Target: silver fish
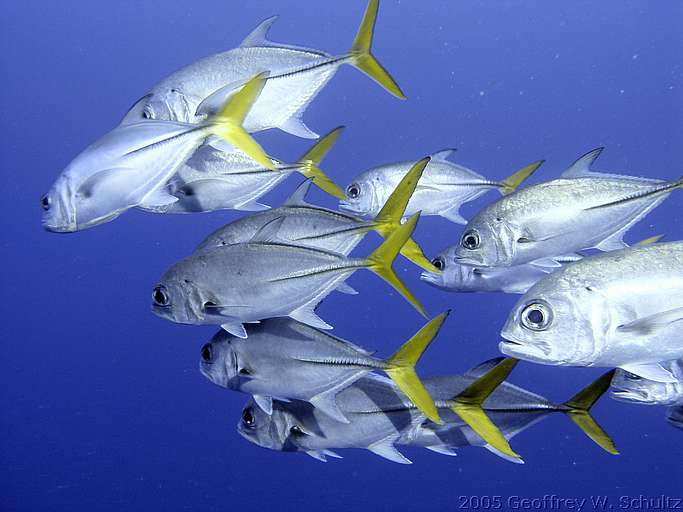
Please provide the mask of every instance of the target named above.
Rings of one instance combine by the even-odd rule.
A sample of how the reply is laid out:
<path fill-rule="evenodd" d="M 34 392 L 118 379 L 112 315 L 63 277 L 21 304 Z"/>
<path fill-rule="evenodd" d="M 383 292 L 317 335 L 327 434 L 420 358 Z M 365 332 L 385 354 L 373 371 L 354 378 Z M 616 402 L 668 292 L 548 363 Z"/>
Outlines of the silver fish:
<path fill-rule="evenodd" d="M 500 349 L 504 354 L 544 364 L 567 366 L 590 366 L 619 367 L 633 374 L 660 382 L 675 382 L 675 377 L 658 363 L 683 357 L 683 338 L 679 335 L 683 310 L 683 242 L 671 242 L 630 248 L 587 257 L 543 278 L 521 298 L 509 316 L 501 334 L 506 341 L 501 342 Z"/>
<path fill-rule="evenodd" d="M 553 270 L 530 264 L 525 264 L 512 267 L 477 267 L 460 264 L 456 257 L 456 247 L 450 247 L 436 256 L 431 262 L 439 272 L 429 271 L 423 271 L 420 277 L 421 280 L 443 290 L 455 292 L 501 292 L 515 294 L 523 294 L 539 280 Z M 577 254 L 554 258 L 560 263 L 564 264 L 581 259 L 582 255 Z"/>
<path fill-rule="evenodd" d="M 122 123 L 136 122 L 145 119 L 162 119 L 195 123 L 203 119 L 244 85 L 244 81 L 255 74 L 270 71 L 263 93 L 246 118 L 244 126 L 249 133 L 275 127 L 299 137 L 317 138 L 317 134 L 309 129 L 302 121 L 303 114 L 309 104 L 343 64 L 350 64 L 364 72 L 395 96 L 405 98 L 398 85 L 371 53 L 372 40 L 378 9 L 378 0 L 370 0 L 356 38 L 348 54 L 335 56 L 316 50 L 275 43 L 267 40 L 267 34 L 277 17 L 268 18 L 252 31 L 237 48 L 201 59 L 173 73 L 154 86 L 150 92 L 133 105 Z"/>
<path fill-rule="evenodd" d="M 263 165 L 273 166 L 261 148 L 241 126 L 244 116 L 258 96 L 264 84 L 264 75 L 259 75 L 250 80 L 239 93 L 231 98 L 219 113 L 208 122 L 198 125 L 167 121 L 140 122 L 118 127 L 87 148 L 70 163 L 41 201 L 44 210 L 43 224 L 46 229 L 57 232 L 71 232 L 95 226 L 112 220 L 128 209 L 139 206 L 151 208 L 170 204 L 178 200 L 163 188 L 170 177 L 207 137 L 214 135 L 222 137 Z"/>
<path fill-rule="evenodd" d="M 453 454 L 455 449 L 466 445 L 485 446 L 494 453 L 514 462 L 521 462 L 520 458 L 500 452 L 478 437 L 462 419 L 451 411 L 454 397 L 459 396 L 501 360 L 497 359 L 485 363 L 462 376 L 437 377 L 425 379 L 425 385 L 436 401 L 446 420 L 445 424 L 440 426 L 426 420 L 390 380 L 373 375 L 363 377 L 339 393 L 337 400 L 349 423 L 336 422 L 309 404 L 297 401 L 289 402 L 274 401 L 272 415 L 267 415 L 250 401 L 244 408 L 238 430 L 243 437 L 260 446 L 279 451 L 303 452 L 324 462 L 326 456 L 339 457 L 333 450 L 347 448 L 367 449 L 393 462 L 409 464 L 410 460 L 398 451 L 396 445 L 421 446 L 440 453 Z M 485 410 L 501 429 L 506 439 L 512 437 L 552 412 L 564 412 L 599 444 L 613 453 L 617 452 L 612 441 L 590 415 L 589 410 L 608 387 L 612 375 L 611 371 L 564 404 L 556 405 L 537 395 L 506 382 L 499 385 L 486 400 Z"/>
<path fill-rule="evenodd" d="M 225 246 L 196 253 L 174 265 L 164 274 L 152 294 L 152 310 L 157 315 L 178 323 L 220 325 L 229 332 L 239 337 L 247 337 L 243 324 L 275 317 L 289 317 L 315 327 L 326 329 L 332 328 L 315 314 L 314 309 L 330 292 L 339 286 L 358 269 L 372 270 L 395 288 L 425 316 L 424 309 L 395 274 L 391 266 L 400 249 L 414 231 L 418 214 L 394 231 L 383 244 L 365 259 L 353 259 L 323 250 L 289 245 L 275 241 L 282 217 L 267 225 L 248 243 Z"/>
<path fill-rule="evenodd" d="M 623 370 L 617 370 L 612 381 L 612 387 L 611 396 L 617 400 L 632 403 L 655 405 L 672 405 L 683 404 L 683 359 L 661 363 L 662 367 L 673 375 L 676 381 L 669 383 L 665 383 L 649 380 L 627 372 Z"/>
<path fill-rule="evenodd" d="M 672 191 L 683 187 L 683 178 L 673 182 L 593 172 L 589 168 L 603 149 L 598 148 L 581 157 L 559 178 L 522 189 L 487 206 L 467 224 L 456 253 L 461 263 L 473 266 L 513 266 L 531 262 L 539 266 L 560 267 L 554 256 L 595 248 L 604 251 L 624 248 L 623 235 L 634 225 L 667 198 Z"/>
<path fill-rule="evenodd" d="M 263 226 L 281 217 L 282 222 L 277 235 L 283 241 L 296 245 L 321 249 L 344 255 L 348 255 L 369 231 L 373 230 L 385 237 L 399 226 L 409 199 L 429 159 L 422 159 L 404 177 L 390 196 L 382 209 L 371 222 L 335 211 L 309 204 L 305 198 L 310 186 L 310 181 L 304 182 L 281 207 L 242 218 L 227 224 L 210 235 L 201 243 L 197 250 L 201 251 L 232 244 L 248 242 Z M 415 241 L 410 238 L 400 253 L 422 268 L 435 270 Z"/>
<path fill-rule="evenodd" d="M 228 152 L 216 149 L 211 144 L 206 144 L 198 149 L 187 162 L 178 169 L 166 186 L 167 193 L 179 199 L 173 203 L 144 209 L 158 213 L 177 213 L 206 212 L 225 209 L 232 209 L 244 211 L 260 211 L 270 209 L 267 205 L 259 203 L 257 200 L 271 190 L 292 173 L 297 172 L 312 180 L 318 187 L 335 197 L 343 197 L 343 192 L 319 167 L 322 160 L 337 139 L 343 128 L 339 126 L 321 139 L 295 164 L 288 164 L 272 159 L 274 171 L 259 165 L 245 153 L 235 150 Z"/>
<path fill-rule="evenodd" d="M 345 423 L 349 421 L 336 404 L 336 394 L 371 371 L 384 371 L 422 412 L 426 417 L 436 422 L 440 421 L 435 407 L 414 369 L 421 355 L 437 334 L 447 315 L 443 313 L 431 321 L 392 356 L 386 359 L 374 358 L 371 353 L 351 343 L 290 319 L 269 319 L 248 328 L 248 339 L 237 338 L 221 330 L 201 350 L 200 372 L 212 382 L 220 386 L 253 395 L 255 402 L 267 413 L 272 414 L 272 397 L 306 401 L 334 419 Z"/>
<path fill-rule="evenodd" d="M 458 213 L 461 205 L 477 198 L 491 190 L 497 190 L 502 194 L 510 194 L 541 165 L 542 161 L 535 162 L 517 172 L 502 182 L 490 181 L 474 171 L 449 161 L 448 158 L 454 150 L 448 149 L 431 154 L 431 159 L 406 210 L 406 217 L 420 210 L 423 215 L 441 216 L 455 223 L 466 225 L 467 221 Z M 340 202 L 340 208 L 365 216 L 375 216 L 403 176 L 407 173 L 414 162 L 405 161 L 375 167 L 357 176 L 346 189 L 346 199 Z"/>

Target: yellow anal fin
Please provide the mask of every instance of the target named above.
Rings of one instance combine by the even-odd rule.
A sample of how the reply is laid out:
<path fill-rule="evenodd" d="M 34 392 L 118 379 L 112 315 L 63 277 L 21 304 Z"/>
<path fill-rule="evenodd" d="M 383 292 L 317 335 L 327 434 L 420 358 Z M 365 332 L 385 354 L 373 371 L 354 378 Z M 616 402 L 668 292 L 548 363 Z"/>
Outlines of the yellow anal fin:
<path fill-rule="evenodd" d="M 336 198 L 344 199 L 345 195 L 338 185 L 331 180 L 320 167 L 321 162 L 337 140 L 344 128 L 343 126 L 339 126 L 320 139 L 307 153 L 302 156 L 298 163 L 298 171 L 306 177 L 312 179 L 312 182 L 322 190 Z"/>
<path fill-rule="evenodd" d="M 539 160 L 522 168 L 502 181 L 501 193 L 504 195 L 508 195 L 512 193 L 543 164 L 545 160 Z"/>
<path fill-rule="evenodd" d="M 397 227 L 391 235 L 374 251 L 369 255 L 366 261 L 367 267 L 383 279 L 393 287 L 424 316 L 428 318 L 427 314 L 424 308 L 405 285 L 398 277 L 392 268 L 392 264 L 400 250 L 412 234 L 419 218 L 419 212 L 414 215 L 404 224 Z"/>
<path fill-rule="evenodd" d="M 427 418 L 436 423 L 442 424 L 436 405 L 416 373 L 415 366 L 426 349 L 436 336 L 450 312 L 450 310 L 442 313 L 430 321 L 424 326 L 412 337 L 392 356 L 386 360 L 387 367 L 385 371 L 411 401 Z"/>
<path fill-rule="evenodd" d="M 506 438 L 494 423 L 488 417 L 483 408 L 483 404 L 490 395 L 508 376 L 519 360 L 507 358 L 476 380 L 454 398 L 451 406 L 452 410 L 462 418 L 482 439 L 502 453 L 512 458 L 521 459 L 520 455 L 513 451 Z"/>
<path fill-rule="evenodd" d="M 388 72 L 377 60 L 371 52 L 372 43 L 379 4 L 379 0 L 369 0 L 365 13 L 350 51 L 351 63 L 365 73 L 378 83 L 393 95 L 401 99 L 407 99 L 398 85 Z"/>
<path fill-rule="evenodd" d="M 261 73 L 250 80 L 236 93 L 228 99 L 215 116 L 208 121 L 208 126 L 211 133 L 224 139 L 233 146 L 250 157 L 265 168 L 275 170 L 275 165 L 260 146 L 242 126 L 243 122 L 253 105 L 257 100 L 265 84 L 268 73 Z"/>
<path fill-rule="evenodd" d="M 563 404 L 566 413 L 569 417 L 586 435 L 607 452 L 615 455 L 619 453 L 613 441 L 610 437 L 594 419 L 590 414 L 590 410 L 600 397 L 609 389 L 611 382 L 616 370 L 611 370 L 600 377 L 582 390 L 569 400 Z"/>
<path fill-rule="evenodd" d="M 662 239 L 664 235 L 656 235 L 651 237 L 650 237 L 640 241 L 634 245 L 640 247 L 654 244 L 658 242 Z"/>

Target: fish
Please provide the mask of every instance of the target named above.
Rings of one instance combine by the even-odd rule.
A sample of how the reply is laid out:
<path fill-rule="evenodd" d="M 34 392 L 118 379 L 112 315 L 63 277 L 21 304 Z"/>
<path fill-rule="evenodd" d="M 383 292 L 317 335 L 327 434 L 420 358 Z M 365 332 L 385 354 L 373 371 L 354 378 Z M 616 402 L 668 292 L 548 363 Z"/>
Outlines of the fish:
<path fill-rule="evenodd" d="M 454 149 L 445 149 L 432 154 L 430 162 L 416 190 L 407 207 L 405 215 L 409 216 L 420 210 L 423 215 L 441 216 L 459 225 L 468 223 L 459 212 L 460 207 L 465 203 L 473 200 L 491 190 L 497 190 L 504 195 L 512 193 L 517 187 L 540 167 L 543 161 L 537 161 L 523 168 L 501 182 L 492 181 L 469 169 L 448 160 Z M 345 190 L 346 196 L 339 204 L 341 209 L 365 216 L 375 216 L 397 184 L 415 162 L 404 161 L 375 167 L 355 177 Z"/>
<path fill-rule="evenodd" d="M 654 405 L 674 405 L 683 404 L 683 359 L 665 362 L 660 365 L 675 377 L 676 381 L 671 383 L 665 383 L 649 380 L 627 372 L 623 370 L 617 370 L 611 384 L 612 388 L 611 397 L 617 400 L 632 403 Z"/>
<path fill-rule="evenodd" d="M 154 213 L 183 213 L 206 212 L 227 209 L 246 211 L 261 211 L 269 209 L 269 206 L 258 202 L 258 199 L 274 188 L 292 173 L 297 172 L 308 178 L 318 187 L 334 197 L 343 197 L 343 192 L 324 172 L 320 167 L 321 161 L 336 141 L 344 127 L 337 127 L 318 141 L 296 164 L 287 164 L 271 158 L 274 169 L 265 168 L 241 151 L 235 150 L 229 152 L 217 149 L 210 144 L 203 145 L 179 168 L 166 185 L 166 192 L 179 200 L 168 204 L 141 208 Z"/>
<path fill-rule="evenodd" d="M 421 412 L 432 421 L 441 423 L 434 403 L 415 372 L 415 366 L 423 353 L 438 333 L 449 312 L 444 312 L 433 319 L 411 338 L 393 355 L 386 359 L 379 359 L 360 347 L 322 331 L 289 319 L 280 318 L 270 319 L 247 327 L 248 339 L 235 337 L 221 330 L 201 350 L 200 372 L 208 379 L 218 386 L 253 395 L 255 401 L 264 412 L 272 414 L 273 397 L 308 402 L 335 420 L 345 423 L 349 422 L 335 401 L 338 393 L 371 371 L 384 371 Z"/>
<path fill-rule="evenodd" d="M 513 294 L 523 294 L 543 277 L 558 268 L 541 267 L 530 263 L 518 265 L 511 267 L 478 267 L 461 264 L 456 257 L 456 246 L 451 246 L 437 255 L 431 262 L 437 271 L 427 271 L 422 272 L 420 279 L 435 287 L 448 291 L 457 292 L 501 292 Z M 583 254 L 576 253 L 571 255 L 556 256 L 552 259 L 562 265 L 583 259 Z M 656 235 L 640 241 L 637 245 L 642 246 L 658 242 L 664 235 Z"/>
<path fill-rule="evenodd" d="M 350 421 L 346 423 L 335 421 L 308 403 L 299 401 L 286 402 L 274 400 L 272 415 L 265 414 L 251 398 L 244 408 L 237 428 L 239 433 L 250 442 L 269 449 L 290 452 L 302 452 L 324 462 L 328 456 L 342 458 L 335 450 L 349 448 L 366 449 L 393 462 L 407 464 L 412 462 L 398 450 L 397 445 L 423 447 L 439 453 L 453 454 L 456 448 L 469 445 L 484 446 L 492 452 L 512 462 L 523 462 L 521 457 L 502 452 L 473 433 L 467 422 L 452 412 L 454 397 L 466 398 L 465 391 L 478 389 L 473 384 L 481 382 L 482 376 L 501 365 L 501 357 L 482 364 L 462 376 L 433 377 L 424 380 L 425 386 L 435 399 L 438 407 L 451 417 L 442 425 L 438 425 L 426 419 L 390 380 L 373 374 L 362 377 L 337 395 L 339 406 Z M 613 372 L 608 372 L 565 403 L 557 405 L 540 396 L 506 382 L 499 383 L 485 400 L 484 410 L 486 415 L 497 419 L 496 424 L 504 429 L 500 436 L 510 438 L 549 414 L 556 412 L 563 412 L 602 448 L 613 454 L 618 453 L 613 441 L 590 414 L 590 409 L 608 388 Z M 509 372 L 511 365 L 508 361 L 504 370 Z"/>
<path fill-rule="evenodd" d="M 220 112 L 209 121 L 198 125 L 166 121 L 152 121 L 119 126 L 87 148 L 68 165 L 41 201 L 43 212 L 42 224 L 47 230 L 55 232 L 74 232 L 109 222 L 133 207 L 157 207 L 175 202 L 179 199 L 165 192 L 164 185 L 177 169 L 208 136 L 216 136 L 239 148 L 254 161 L 267 168 L 272 168 L 273 164 L 258 144 L 242 127 L 244 117 L 258 97 L 265 83 L 264 74 L 252 78 L 239 93 L 228 100 Z"/>
<path fill-rule="evenodd" d="M 312 205 L 305 200 L 310 186 L 310 180 L 304 181 L 281 207 L 238 219 L 220 228 L 211 234 L 198 246 L 197 251 L 209 250 L 217 247 L 247 242 L 261 229 L 267 224 L 280 217 L 284 219 L 277 234 L 279 238 L 295 245 L 322 249 L 347 256 L 358 244 L 369 231 L 375 231 L 383 237 L 389 236 L 391 232 L 399 226 L 406 206 L 429 159 L 425 158 L 416 163 L 396 187 L 382 209 L 372 222 L 332 210 Z M 435 270 L 417 243 L 411 237 L 401 249 L 400 253 L 417 265 L 425 269 Z"/>
<path fill-rule="evenodd" d="M 275 317 L 289 317 L 311 326 L 323 329 L 333 328 L 314 313 L 316 306 L 333 290 L 345 284 L 345 280 L 358 269 L 368 269 L 381 277 L 395 289 L 423 315 L 427 317 L 424 308 L 398 277 L 391 266 L 400 249 L 412 234 L 420 214 L 416 214 L 398 228 L 374 251 L 366 258 L 350 258 L 324 250 L 290 245 L 278 241 L 277 234 L 282 218 L 277 219 L 266 225 L 247 243 L 226 246 L 196 253 L 180 261 L 167 270 L 152 292 L 152 312 L 176 323 L 219 325 L 232 334 L 243 338 L 247 336 L 243 324 Z"/>
<path fill-rule="evenodd" d="M 456 251 L 459 262 L 466 265 L 484 267 L 510 267 L 532 262 L 538 266 L 555 268 L 561 265 L 554 257 L 594 248 L 604 252 L 628 247 L 623 238 L 626 232 L 666 199 L 673 191 L 683 188 L 683 178 L 669 182 L 658 180 L 595 172 L 590 168 L 604 148 L 596 148 L 581 157 L 557 179 L 526 187 L 500 199 L 482 209 L 466 226 Z"/>
<path fill-rule="evenodd" d="M 683 429 L 683 404 L 678 406 L 674 406 L 667 408 L 666 418 L 669 423 L 676 428 Z"/>
<path fill-rule="evenodd" d="M 659 363 L 683 357 L 683 339 L 680 335 L 683 313 L 683 240 L 634 247 L 586 257 L 544 277 L 523 295 L 510 313 L 501 333 L 503 340 L 498 346 L 503 354 L 542 364 L 573 366 L 618 367 L 632 374 L 659 382 L 676 382 L 675 377 Z"/>
<path fill-rule="evenodd" d="M 201 59 L 178 70 L 160 81 L 144 96 L 133 105 L 122 121 L 123 124 L 145 120 L 171 120 L 192 123 L 201 122 L 207 115 L 211 115 L 225 100 L 238 91 L 249 77 L 265 71 L 270 71 L 263 92 L 243 123 L 249 133 L 275 128 L 302 138 L 318 138 L 317 134 L 304 125 L 302 117 L 307 107 L 342 65 L 350 64 L 363 72 L 396 97 L 405 100 L 405 95 L 395 81 L 372 54 L 372 43 L 379 5 L 379 0 L 370 0 L 351 48 L 346 54 L 335 56 L 316 50 L 277 43 L 267 40 L 268 32 L 276 20 L 276 16 L 264 20 L 244 39 L 239 47 Z"/>
<path fill-rule="evenodd" d="M 450 292 L 501 292 L 513 294 L 523 294 L 539 280 L 553 270 L 530 264 L 524 264 L 511 267 L 478 267 L 466 265 L 459 263 L 455 255 L 457 247 L 450 247 L 437 255 L 431 262 L 437 271 L 424 270 L 419 279 L 433 286 Z M 561 264 L 577 261 L 583 257 L 580 253 L 554 258 Z"/>

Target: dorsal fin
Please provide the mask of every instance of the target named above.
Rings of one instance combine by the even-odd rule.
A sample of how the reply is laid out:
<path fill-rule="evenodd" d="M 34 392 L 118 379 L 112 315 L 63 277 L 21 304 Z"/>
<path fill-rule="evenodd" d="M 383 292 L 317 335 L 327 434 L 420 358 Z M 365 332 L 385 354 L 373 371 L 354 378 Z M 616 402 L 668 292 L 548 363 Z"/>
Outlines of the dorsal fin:
<path fill-rule="evenodd" d="M 267 39 L 268 33 L 274 22 L 278 19 L 278 15 L 274 15 L 264 20 L 247 35 L 240 45 L 240 47 L 258 47 L 271 46 L 274 44 Z"/>
<path fill-rule="evenodd" d="M 562 178 L 574 178 L 588 176 L 595 174 L 590 168 L 591 166 L 601 153 L 605 147 L 599 147 L 592 150 L 582 156 L 577 160 L 566 170 L 561 175 Z"/>
<path fill-rule="evenodd" d="M 431 155 L 431 159 L 437 161 L 445 161 L 449 158 L 452 153 L 456 151 L 456 149 L 454 148 L 448 148 L 435 152 Z"/>
<path fill-rule="evenodd" d="M 292 194 L 288 197 L 283 206 L 295 207 L 296 206 L 311 206 L 305 199 L 308 192 L 310 188 L 313 178 L 308 178 L 299 185 Z"/>
<path fill-rule="evenodd" d="M 505 357 L 501 356 L 487 360 L 472 368 L 468 370 L 465 374 L 467 376 L 478 378 L 485 374 L 494 367 L 498 365 Z"/>
<path fill-rule="evenodd" d="M 250 240 L 250 242 L 273 242 L 279 240 L 277 236 L 282 224 L 284 220 L 284 216 L 280 216 L 271 220 L 262 226 L 253 236 Z"/>

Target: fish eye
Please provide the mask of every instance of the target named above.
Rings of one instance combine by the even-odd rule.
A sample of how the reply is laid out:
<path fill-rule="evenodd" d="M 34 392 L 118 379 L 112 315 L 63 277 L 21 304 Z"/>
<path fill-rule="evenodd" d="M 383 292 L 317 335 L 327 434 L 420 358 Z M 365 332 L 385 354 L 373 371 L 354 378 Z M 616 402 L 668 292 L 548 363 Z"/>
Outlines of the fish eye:
<path fill-rule="evenodd" d="M 302 429 L 299 426 L 295 425 L 290 428 L 290 434 L 297 436 L 305 435 Z"/>
<path fill-rule="evenodd" d="M 346 190 L 347 196 L 352 199 L 353 199 L 357 198 L 360 194 L 361 190 L 360 189 L 360 185 L 356 183 L 353 183 L 347 187 L 347 192 Z"/>
<path fill-rule="evenodd" d="M 474 250 L 478 248 L 480 244 L 480 238 L 478 232 L 475 230 L 468 230 L 463 236 L 461 242 L 462 247 L 469 250 Z"/>
<path fill-rule="evenodd" d="M 160 285 L 154 288 L 152 296 L 154 304 L 164 307 L 169 305 L 169 299 L 165 287 Z"/>
<path fill-rule="evenodd" d="M 239 371 L 239 374 L 244 375 L 251 375 L 251 371 L 249 369 L 245 368 L 241 368 Z"/>
<path fill-rule="evenodd" d="M 439 257 L 434 258 L 431 262 L 435 268 L 441 271 L 445 270 L 446 264 L 445 259 L 441 256 L 437 256 Z"/>
<path fill-rule="evenodd" d="M 202 347 L 201 352 L 201 357 L 204 362 L 211 362 L 213 358 L 212 346 L 211 343 L 207 343 Z"/>
<path fill-rule="evenodd" d="M 531 330 L 538 331 L 546 330 L 550 325 L 552 323 L 553 317 L 551 308 L 547 305 L 542 303 L 532 303 L 525 307 L 521 314 L 521 321 L 523 326 Z"/>
<path fill-rule="evenodd" d="M 40 203 L 41 201 L 41 206 L 43 210 L 48 211 L 50 209 L 51 203 L 50 197 L 46 194 L 41 197 Z"/>
<path fill-rule="evenodd" d="M 246 426 L 250 428 L 253 428 L 255 423 L 255 419 L 253 413 L 253 409 L 252 407 L 248 407 L 243 410 L 242 415 L 242 421 L 245 425 Z"/>

